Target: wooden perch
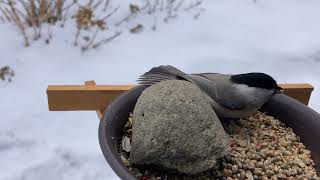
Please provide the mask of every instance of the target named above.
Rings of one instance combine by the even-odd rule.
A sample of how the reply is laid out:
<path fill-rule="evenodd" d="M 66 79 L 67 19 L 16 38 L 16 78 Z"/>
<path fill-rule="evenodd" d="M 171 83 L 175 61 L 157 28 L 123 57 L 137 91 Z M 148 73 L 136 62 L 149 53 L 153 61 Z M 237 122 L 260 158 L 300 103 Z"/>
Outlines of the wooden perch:
<path fill-rule="evenodd" d="M 124 92 L 136 86 L 137 85 L 96 85 L 94 81 L 88 81 L 83 85 L 49 85 L 47 89 L 48 102 L 50 111 L 63 111 L 86 110 L 96 110 L 100 118 L 105 108 L 117 97 Z M 284 93 L 289 96 L 296 99 L 301 102 L 307 105 L 309 101 L 311 94 L 314 88 L 309 84 L 279 84 L 280 87 L 284 88 Z"/>

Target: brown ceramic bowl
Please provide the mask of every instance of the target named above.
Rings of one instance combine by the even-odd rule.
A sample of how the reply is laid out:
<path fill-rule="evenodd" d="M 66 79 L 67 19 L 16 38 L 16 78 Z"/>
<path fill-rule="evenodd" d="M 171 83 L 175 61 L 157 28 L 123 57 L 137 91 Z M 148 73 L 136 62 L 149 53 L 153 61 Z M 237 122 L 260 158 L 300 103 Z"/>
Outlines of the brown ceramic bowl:
<path fill-rule="evenodd" d="M 118 97 L 111 105 L 109 105 L 100 122 L 99 129 L 99 141 L 101 149 L 105 158 L 111 167 L 121 179 L 130 180 L 135 180 L 135 177 L 122 162 L 118 151 L 117 144 L 122 138 L 122 128 L 128 120 L 129 112 L 132 112 L 139 96 L 146 87 L 144 86 L 137 86 Z M 302 142 L 311 151 L 313 159 L 316 165 L 317 173 L 320 174 L 320 114 L 301 103 L 285 95 L 277 94 L 260 109 L 262 111 L 280 120 L 288 126 L 291 127 L 300 138 Z"/>

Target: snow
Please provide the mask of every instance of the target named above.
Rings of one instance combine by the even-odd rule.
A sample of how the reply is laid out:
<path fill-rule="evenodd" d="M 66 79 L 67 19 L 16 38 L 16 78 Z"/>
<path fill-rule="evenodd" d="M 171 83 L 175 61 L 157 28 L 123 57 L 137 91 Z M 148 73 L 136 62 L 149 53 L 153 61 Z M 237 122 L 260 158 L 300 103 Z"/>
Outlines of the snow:
<path fill-rule="evenodd" d="M 49 45 L 45 45 L 44 40 L 32 43 L 31 47 L 24 49 L 20 32 L 10 24 L 0 24 L 0 66 L 8 65 L 12 67 L 16 73 L 12 83 L 0 82 L 0 109 L 1 114 L 0 127 L 0 180 L 45 179 L 51 180 L 60 179 L 119 179 L 105 161 L 100 149 L 97 136 L 98 120 L 95 112 L 49 112 L 47 107 L 46 88 L 49 84 L 82 84 L 87 80 L 94 80 L 99 84 L 134 84 L 137 77 L 154 66 L 165 64 L 170 64 L 188 73 L 205 72 L 236 73 L 259 71 L 270 74 L 281 83 L 311 83 L 315 88 L 310 101 L 310 107 L 320 112 L 320 105 L 317 101 L 320 97 L 320 45 L 320 24 L 316 22 L 320 19 L 320 1 L 316 0 L 258 0 L 256 4 L 251 0 L 206 0 L 202 6 L 206 9 L 201 14 L 198 20 L 194 20 L 193 15 L 197 12 L 181 12 L 178 17 L 165 23 L 159 18 L 156 32 L 150 29 L 154 18 L 147 15 L 140 15 L 134 21 L 145 25 L 144 31 L 139 34 L 131 34 L 126 31 L 128 25 L 122 25 L 123 34 L 118 38 L 100 48 L 83 53 L 72 45 L 75 31 L 71 22 L 64 28 L 55 27 L 53 40 Z M 119 2 L 122 10 L 114 17 L 120 19 L 125 15 L 129 0 Z"/>

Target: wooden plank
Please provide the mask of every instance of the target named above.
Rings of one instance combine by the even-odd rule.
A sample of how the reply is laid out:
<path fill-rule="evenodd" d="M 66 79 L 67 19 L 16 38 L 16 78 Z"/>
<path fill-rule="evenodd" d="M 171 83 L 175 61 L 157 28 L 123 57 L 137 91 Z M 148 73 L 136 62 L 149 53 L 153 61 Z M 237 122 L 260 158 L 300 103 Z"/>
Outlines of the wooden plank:
<path fill-rule="evenodd" d="M 279 86 L 283 88 L 284 90 L 284 94 L 293 98 L 307 105 L 308 105 L 312 91 L 314 90 L 314 87 L 311 85 L 306 83 L 302 84 L 302 83 L 300 84 L 280 84 Z"/>
<path fill-rule="evenodd" d="M 92 85 L 88 86 L 82 85 L 76 85 L 78 86 L 72 85 L 73 86 L 67 85 L 68 86 L 62 85 L 53 86 L 49 85 L 47 89 L 48 103 L 50 111 L 58 111 L 81 110 L 98 110 L 105 109 L 108 104 L 109 104 L 117 97 L 122 93 L 128 90 L 135 85 L 102 85 L 104 86 L 96 85 Z"/>
<path fill-rule="evenodd" d="M 104 112 L 104 109 L 99 109 L 97 110 L 96 111 L 97 115 L 100 120 L 101 120 Z M 86 81 L 85 84 L 87 86 L 95 86 L 96 85 L 95 81 L 91 80 L 93 81 Z"/>
<path fill-rule="evenodd" d="M 90 110 L 100 110 L 102 115 L 104 109 L 117 97 L 124 92 L 136 86 L 137 85 L 95 85 L 89 82 L 87 83 L 90 85 L 49 85 L 47 90 L 48 102 L 50 111 Z M 309 84 L 280 84 L 279 86 L 284 87 L 284 93 L 300 101 L 305 104 L 308 104 L 313 87 Z"/>
<path fill-rule="evenodd" d="M 283 88 L 286 91 L 306 91 L 310 92 L 314 90 L 314 87 L 311 85 L 307 83 L 301 83 L 299 84 L 279 84 L 279 86 Z"/>
<path fill-rule="evenodd" d="M 65 91 L 126 91 L 136 86 L 137 85 L 97 85 L 93 86 L 77 85 L 49 85 L 47 90 L 52 91 L 60 91 L 58 92 Z"/>

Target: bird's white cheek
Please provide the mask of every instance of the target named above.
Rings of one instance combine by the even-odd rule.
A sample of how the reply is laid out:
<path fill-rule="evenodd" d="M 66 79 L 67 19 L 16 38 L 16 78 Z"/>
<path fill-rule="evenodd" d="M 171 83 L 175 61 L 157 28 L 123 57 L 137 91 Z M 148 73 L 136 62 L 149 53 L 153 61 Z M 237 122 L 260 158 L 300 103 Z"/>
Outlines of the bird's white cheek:
<path fill-rule="evenodd" d="M 236 88 L 240 94 L 245 95 L 250 95 L 248 96 L 255 94 L 257 89 L 257 88 L 246 86 L 248 85 L 238 84 L 234 86 L 236 87 Z"/>

